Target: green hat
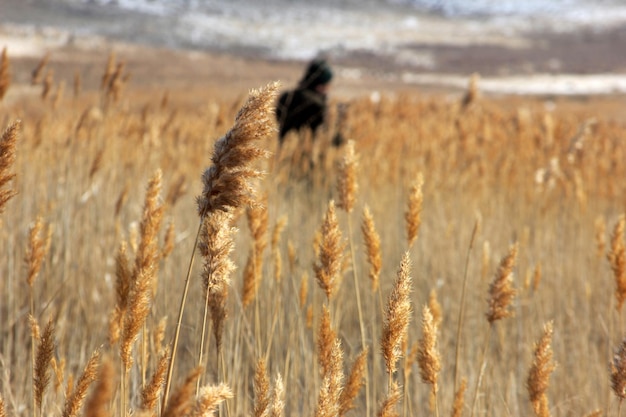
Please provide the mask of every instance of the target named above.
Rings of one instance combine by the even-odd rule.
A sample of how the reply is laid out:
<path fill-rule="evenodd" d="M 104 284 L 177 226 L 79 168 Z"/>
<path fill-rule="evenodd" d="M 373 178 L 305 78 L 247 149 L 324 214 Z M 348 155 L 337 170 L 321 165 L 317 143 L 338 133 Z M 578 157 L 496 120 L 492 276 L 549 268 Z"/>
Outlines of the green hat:
<path fill-rule="evenodd" d="M 310 62 L 304 75 L 300 83 L 301 87 L 313 88 L 319 85 L 325 84 L 331 81 L 333 74 L 331 69 L 328 65 L 325 60 L 321 59 L 316 59 Z"/>

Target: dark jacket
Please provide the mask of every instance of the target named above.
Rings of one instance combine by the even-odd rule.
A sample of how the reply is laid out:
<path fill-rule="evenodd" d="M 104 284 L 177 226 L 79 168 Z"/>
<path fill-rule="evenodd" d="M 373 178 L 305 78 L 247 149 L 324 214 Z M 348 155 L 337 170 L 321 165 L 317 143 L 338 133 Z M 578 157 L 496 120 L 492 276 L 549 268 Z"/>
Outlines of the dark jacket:
<path fill-rule="evenodd" d="M 314 133 L 324 122 L 327 105 L 327 100 L 325 95 L 309 88 L 298 87 L 297 89 L 285 92 L 279 98 L 276 110 L 276 115 L 279 126 L 279 139 L 282 145 L 284 138 L 287 133 L 293 130 L 297 131 L 307 127 Z"/>
<path fill-rule="evenodd" d="M 305 72 L 296 89 L 283 93 L 278 100 L 276 111 L 276 115 L 279 126 L 279 138 L 281 145 L 286 134 L 293 130 L 300 130 L 304 128 L 309 128 L 314 133 L 324 122 L 327 105 L 326 95 L 318 90 L 318 86 L 327 84 L 331 81 L 333 74 L 331 69 L 324 59 L 315 59 L 308 64 Z"/>

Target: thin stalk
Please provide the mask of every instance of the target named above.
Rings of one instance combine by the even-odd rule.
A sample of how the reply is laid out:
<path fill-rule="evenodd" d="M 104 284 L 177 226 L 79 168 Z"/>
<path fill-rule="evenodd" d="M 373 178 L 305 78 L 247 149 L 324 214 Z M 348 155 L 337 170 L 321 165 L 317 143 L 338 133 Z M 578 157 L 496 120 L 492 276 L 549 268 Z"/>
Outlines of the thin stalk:
<path fill-rule="evenodd" d="M 474 226 L 466 256 L 464 271 L 463 284 L 461 296 L 459 315 L 458 321 L 455 353 L 454 376 L 454 388 L 452 392 L 454 402 L 454 396 L 458 388 L 458 370 L 460 358 L 461 334 L 464 319 L 465 301 L 466 291 L 468 276 L 468 269 L 471 251 L 472 250 L 476 235 L 478 226 L 478 219 Z"/>
<path fill-rule="evenodd" d="M 362 349 L 366 348 L 364 323 L 361 304 L 360 295 L 356 265 L 356 261 L 353 240 L 352 216 L 348 212 L 348 219 L 349 239 L 353 276 L 359 321 L 361 336 Z M 364 367 L 365 371 L 365 393 L 369 392 L 368 388 L 369 386 L 369 372 L 368 367 Z M 366 415 L 369 416 L 371 408 L 369 395 L 366 395 Z"/>
<path fill-rule="evenodd" d="M 483 376 L 485 367 L 486 354 L 489 346 L 490 336 L 493 326 L 493 324 L 490 324 L 485 338 L 481 356 L 479 376 L 477 381 L 473 399 L 471 413 L 471 417 L 475 416 L 474 415 L 478 394 L 482 381 Z"/>
<path fill-rule="evenodd" d="M 204 347 L 206 335 L 206 329 L 208 312 L 209 300 L 209 292 L 207 287 L 205 299 L 205 303 L 204 310 L 202 328 L 200 346 L 199 352 L 198 367 L 202 364 L 203 359 Z M 202 378 L 198 378 L 196 386 L 196 395 L 198 395 Z"/>
<path fill-rule="evenodd" d="M 172 376 L 178 344 L 182 322 L 189 286 L 191 272 L 195 257 L 196 250 L 198 243 L 203 223 L 206 213 L 203 213 L 201 217 L 194 244 L 185 280 L 184 289 L 181 299 L 177 324 L 173 342 L 172 353 L 169 364 L 162 402 L 162 409 L 165 410 L 170 389 Z"/>
<path fill-rule="evenodd" d="M 38 409 L 36 404 L 34 383 L 35 379 L 35 369 L 36 355 L 35 351 L 37 346 L 35 336 L 31 329 L 31 365 L 33 381 L 32 388 L 33 388 L 31 393 L 33 409 L 33 416 L 37 417 L 37 411 Z M 34 297 L 33 293 L 34 291 L 32 286 L 29 286 L 30 310 L 30 315 L 34 318 Z M 39 411 L 39 415 L 41 415 L 42 410 L 40 406 Z"/>

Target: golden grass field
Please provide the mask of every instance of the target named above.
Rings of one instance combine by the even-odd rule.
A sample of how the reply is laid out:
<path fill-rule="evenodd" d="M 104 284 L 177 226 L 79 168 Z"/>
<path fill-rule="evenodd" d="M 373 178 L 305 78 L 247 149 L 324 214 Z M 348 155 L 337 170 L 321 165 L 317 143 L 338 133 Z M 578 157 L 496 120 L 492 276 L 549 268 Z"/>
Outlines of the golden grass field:
<path fill-rule="evenodd" d="M 49 60 L 35 84 L 29 85 L 38 61 L 12 60 L 9 53 L 3 60 L 11 75 L 5 100 L 0 102 L 0 192 L 2 196 L 0 286 L 0 416 L 44 416 L 209 415 L 216 408 L 221 416 L 367 416 L 558 416 L 619 415 L 626 392 L 626 346 L 622 304 L 626 293 L 624 238 L 626 131 L 619 98 L 553 99 L 551 108 L 537 98 L 485 97 L 471 92 L 421 94 L 419 90 L 382 89 L 380 101 L 370 100 L 369 86 L 336 86 L 329 127 L 313 144 L 310 137 L 289 137 L 283 149 L 277 149 L 272 110 L 275 79 L 286 89 L 300 72 L 293 66 L 273 70 L 268 63 L 242 63 L 213 80 L 181 73 L 172 74 L 152 60 L 140 67 L 137 56 L 94 54 L 90 60 Z M 351 142 L 337 149 L 329 145 L 337 125 Z M 334 103 L 347 102 L 345 118 L 338 123 Z M 188 294 L 181 302 L 188 277 Z"/>

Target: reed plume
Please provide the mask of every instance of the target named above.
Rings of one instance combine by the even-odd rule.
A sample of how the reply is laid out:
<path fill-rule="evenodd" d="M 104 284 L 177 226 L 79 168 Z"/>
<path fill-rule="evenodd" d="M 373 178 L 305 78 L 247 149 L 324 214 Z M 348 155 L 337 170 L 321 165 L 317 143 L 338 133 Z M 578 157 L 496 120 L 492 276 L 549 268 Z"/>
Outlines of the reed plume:
<path fill-rule="evenodd" d="M 517 292 L 513 285 L 513 268 L 516 260 L 518 249 L 517 244 L 512 244 L 508 253 L 501 261 L 497 272 L 489 288 L 488 310 L 486 314 L 487 320 L 491 324 L 498 320 L 512 316 L 513 312 L 510 310 L 510 306 Z"/>
<path fill-rule="evenodd" d="M 396 406 L 402 397 L 402 394 L 400 389 L 396 382 L 393 382 L 389 388 L 388 392 L 386 396 L 380 405 L 377 417 L 399 417 L 400 414 L 396 411 Z"/>
<path fill-rule="evenodd" d="M 527 382 L 527 387 L 534 412 L 537 417 L 549 417 L 550 413 L 548 405 L 548 399 L 546 394 L 549 384 L 549 379 L 556 366 L 553 360 L 553 354 L 551 345 L 553 330 L 553 326 L 552 322 L 548 322 L 544 327 L 542 336 L 535 345 L 533 361 L 529 371 Z"/>
<path fill-rule="evenodd" d="M 318 284 L 325 294 L 328 302 L 337 291 L 342 266 L 344 246 L 336 214 L 334 201 L 330 200 L 323 222 L 321 230 L 321 239 L 319 247 L 319 257 L 318 261 L 314 263 L 313 267 Z"/>
<path fill-rule="evenodd" d="M 191 371 L 183 383 L 173 394 L 171 398 L 167 401 L 166 406 L 162 413 L 162 417 L 172 417 L 187 416 L 192 411 L 193 407 L 192 401 L 194 394 L 196 382 L 204 370 L 202 367 L 197 367 Z"/>
<path fill-rule="evenodd" d="M 341 393 L 343 389 L 343 381 L 344 377 L 343 370 L 343 352 L 339 339 L 335 338 L 331 343 L 330 350 L 330 356 L 327 370 L 323 378 L 318 398 L 315 417 L 335 417 L 339 415 Z"/>
<path fill-rule="evenodd" d="M 620 415 L 621 408 L 623 401 L 626 397 L 626 339 L 623 339 L 613 357 L 611 364 L 611 373 L 610 378 L 612 390 L 619 400 L 618 411 L 617 415 Z"/>
<path fill-rule="evenodd" d="M 153 294 L 154 282 L 156 278 L 159 256 L 157 235 L 160 228 L 163 212 L 163 208 L 159 201 L 159 197 L 161 189 L 161 171 L 157 170 L 149 182 L 146 194 L 142 219 L 140 226 L 140 240 L 135 259 L 131 280 L 127 311 L 124 320 L 121 344 L 121 356 L 126 372 L 130 370 L 132 363 L 132 347 L 149 314 Z"/>
<path fill-rule="evenodd" d="M 617 302 L 616 308 L 620 313 L 626 297 L 626 248 L 624 244 L 624 232 L 626 225 L 626 215 L 621 215 L 618 221 L 615 225 L 611 236 L 610 249 L 607 255 L 607 257 L 613 272 L 616 285 L 615 294 Z"/>
<path fill-rule="evenodd" d="M 412 185 L 409 194 L 409 198 L 407 210 L 405 214 L 406 229 L 408 245 L 411 248 L 418 236 L 419 228 L 421 224 L 421 216 L 423 200 L 423 191 L 422 191 L 424 180 L 422 172 L 418 173 L 414 183 Z"/>
<path fill-rule="evenodd" d="M 362 233 L 364 238 L 367 260 L 370 266 L 369 271 L 369 275 L 372 291 L 377 291 L 379 287 L 379 282 L 380 272 L 382 268 L 382 258 L 380 244 L 380 237 L 375 227 L 373 218 L 370 211 L 369 207 L 365 205 L 363 212 L 363 218 L 361 226 Z"/>
<path fill-rule="evenodd" d="M 332 365 L 332 353 L 333 343 L 336 338 L 336 332 L 332 329 L 330 319 L 330 313 L 327 305 L 322 305 L 322 315 L 320 322 L 317 341 L 318 353 L 318 360 L 321 370 L 321 375 L 324 377 L 329 373 Z"/>
<path fill-rule="evenodd" d="M 50 362 L 53 356 L 55 348 L 54 337 L 54 327 L 51 319 L 47 324 L 38 340 L 39 343 L 37 348 L 36 357 L 34 364 L 33 377 L 33 386 L 36 409 L 41 416 L 42 410 L 42 404 L 44 393 L 50 382 Z"/>
<path fill-rule="evenodd" d="M 166 348 L 164 352 L 159 359 L 157 365 L 156 369 L 149 382 L 141 392 L 141 407 L 143 410 L 150 411 L 156 414 L 156 409 L 155 409 L 165 381 L 165 377 L 167 370 L 167 366 L 169 359 L 169 349 Z"/>
<path fill-rule="evenodd" d="M 277 282 L 281 281 L 282 275 L 282 260 L 280 248 L 279 246 L 280 236 L 287 224 L 287 216 L 281 216 L 276 222 L 272 234 L 271 243 L 272 257 L 274 265 L 274 277 Z"/>
<path fill-rule="evenodd" d="M 455 394 L 451 415 L 453 417 L 461 417 L 463 412 L 464 404 L 464 395 L 467 387 L 467 383 L 466 379 L 462 379 L 460 383 L 459 387 Z"/>
<path fill-rule="evenodd" d="M 343 210 L 348 214 L 352 212 L 356 199 L 356 194 L 358 190 L 357 176 L 358 162 L 358 158 L 355 152 L 354 140 L 349 140 L 346 145 L 345 149 L 345 153 L 340 163 L 337 184 L 337 192 L 338 196 L 337 207 Z"/>
<path fill-rule="evenodd" d="M 254 204 L 246 210 L 248 225 L 252 235 L 253 241 L 253 246 L 251 254 L 249 258 L 250 269 L 249 273 L 245 274 L 242 302 L 245 307 L 255 300 L 262 277 L 263 259 L 264 252 L 267 246 L 268 213 L 267 206 L 267 196 L 263 200 L 260 204 Z"/>
<path fill-rule="evenodd" d="M 233 397 L 234 396 L 231 389 L 225 384 L 220 384 L 216 386 L 208 386 L 202 387 L 194 406 L 188 416 L 189 417 L 208 417 L 213 416 L 222 402 Z"/>
<path fill-rule="evenodd" d="M 354 402 L 365 382 L 365 369 L 367 365 L 367 360 L 368 350 L 366 347 L 356 358 L 353 364 L 344 387 L 341 393 L 339 401 L 339 416 L 343 416 L 355 407 Z"/>
<path fill-rule="evenodd" d="M 15 162 L 16 154 L 16 145 L 18 133 L 21 129 L 21 121 L 17 120 L 8 126 L 0 138 L 0 215 L 4 210 L 7 202 L 17 194 L 17 191 L 8 187 L 9 182 L 16 176 L 11 170 Z"/>
<path fill-rule="evenodd" d="M 26 281 L 32 293 L 34 282 L 41 269 L 46 252 L 46 245 L 42 234 L 44 226 L 42 217 L 38 216 L 29 231 L 29 245 L 25 257 L 25 261 L 28 268 Z M 31 314 L 34 314 L 32 307 L 31 309 Z M 32 299 L 31 301 L 31 308 L 32 306 Z"/>
<path fill-rule="evenodd" d="M 238 112 L 233 127 L 220 139 L 215 144 L 212 159 L 213 165 L 206 170 L 202 176 L 203 184 L 203 191 L 197 199 L 198 212 L 201 218 L 207 213 L 215 211 L 229 211 L 238 207 L 243 207 L 253 202 L 253 188 L 249 181 L 260 177 L 262 173 L 252 167 L 253 162 L 259 158 L 269 156 L 268 152 L 255 146 L 257 142 L 266 138 L 275 130 L 273 118 L 273 106 L 278 84 L 273 82 L 262 89 L 251 91 L 248 100 Z"/>
<path fill-rule="evenodd" d="M 128 301 L 132 284 L 132 269 L 127 254 L 127 246 L 123 241 L 118 250 L 116 257 L 116 269 L 115 273 L 116 277 L 115 285 L 116 295 L 116 305 L 111 315 L 109 326 L 109 344 L 114 345 L 118 342 L 123 324 L 125 315 L 128 307 Z"/>
<path fill-rule="evenodd" d="M 110 415 L 107 409 L 113 397 L 114 391 L 114 368 L 111 360 L 104 360 L 100 368 L 100 370 L 94 390 L 86 404 L 84 413 L 85 417 L 109 417 Z"/>
<path fill-rule="evenodd" d="M 254 380 L 254 395 L 255 399 L 254 404 L 254 411 L 253 413 L 254 417 L 263 417 L 268 414 L 271 400 L 270 388 L 270 384 L 267 372 L 266 364 L 264 359 L 260 359 L 257 364 Z"/>
<path fill-rule="evenodd" d="M 382 351 L 390 383 L 391 384 L 392 376 L 396 369 L 397 362 L 402 355 L 402 341 L 406 336 L 412 312 L 412 308 L 410 298 L 410 294 L 412 290 L 412 280 L 410 276 L 411 263 L 409 253 L 405 252 L 397 273 L 397 278 L 391 293 L 389 297 L 385 313 L 381 343 Z"/>
<path fill-rule="evenodd" d="M 204 260 L 202 277 L 205 294 L 205 315 L 209 312 L 213 327 L 213 333 L 217 350 L 221 351 L 223 327 L 227 314 L 226 303 L 230 281 L 230 275 L 236 267 L 230 258 L 230 254 L 234 248 L 234 239 L 237 229 L 231 226 L 232 214 L 220 211 L 216 211 L 205 217 L 199 246 L 199 250 Z"/>
<path fill-rule="evenodd" d="M 7 47 L 4 47 L 0 56 L 0 101 L 2 101 L 6 94 L 11 84 L 10 63 L 7 53 Z"/>
<path fill-rule="evenodd" d="M 4 400 L 2 396 L 0 394 L 0 417 L 6 417 L 6 409 Z"/>
<path fill-rule="evenodd" d="M 263 174 L 251 166 L 259 157 L 268 157 L 268 152 L 257 147 L 257 142 L 268 137 L 275 129 L 273 112 L 278 83 L 270 83 L 265 88 L 251 91 L 247 100 L 237 114 L 232 128 L 215 143 L 212 158 L 213 165 L 204 171 L 202 178 L 204 188 L 196 200 L 200 222 L 184 285 L 175 332 L 170 363 L 164 392 L 163 403 L 167 401 L 175 359 L 189 285 L 189 280 L 202 226 L 206 214 L 218 211 L 231 211 L 252 202 L 254 192 L 251 181 Z"/>
<path fill-rule="evenodd" d="M 428 306 L 424 306 L 422 313 L 422 330 L 423 336 L 420 340 L 418 354 L 418 363 L 420 370 L 420 374 L 422 381 L 429 384 L 433 387 L 433 390 L 436 394 L 438 374 L 441 368 L 440 357 L 437 347 L 437 328 L 432 314 Z"/>
<path fill-rule="evenodd" d="M 488 309 L 486 313 L 486 317 L 489 324 L 488 330 L 485 336 L 484 345 L 482 349 L 479 374 L 474 393 L 471 416 L 474 415 L 478 395 L 482 382 L 491 332 L 496 321 L 513 316 L 513 311 L 509 308 L 517 292 L 513 285 L 513 268 L 517 257 L 518 247 L 517 243 L 510 245 L 508 254 L 501 259 L 498 269 L 489 288 Z"/>
<path fill-rule="evenodd" d="M 100 357 L 100 351 L 95 351 L 89 360 L 70 395 L 66 399 L 62 417 L 75 417 L 83 403 L 90 385 L 97 379 Z"/>
<path fill-rule="evenodd" d="M 272 395 L 270 409 L 269 417 L 284 417 L 285 397 L 285 390 L 283 380 L 279 373 L 275 379 L 274 386 L 272 391 Z"/>

